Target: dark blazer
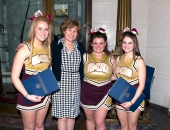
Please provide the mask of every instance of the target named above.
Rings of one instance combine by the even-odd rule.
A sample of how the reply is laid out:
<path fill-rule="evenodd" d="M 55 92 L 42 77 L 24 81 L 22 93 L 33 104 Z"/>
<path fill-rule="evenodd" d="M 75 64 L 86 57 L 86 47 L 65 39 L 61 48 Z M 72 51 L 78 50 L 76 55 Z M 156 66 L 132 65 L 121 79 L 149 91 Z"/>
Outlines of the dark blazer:
<path fill-rule="evenodd" d="M 61 81 L 61 58 L 62 60 L 61 55 L 61 51 L 63 48 L 63 44 L 61 43 L 58 44 L 58 41 L 54 41 L 51 43 L 51 47 L 52 61 L 52 70 L 57 80 L 57 81 Z M 78 50 L 80 51 L 81 55 L 81 60 L 79 70 L 81 80 L 83 80 L 84 74 L 83 59 L 83 54 L 85 53 L 85 49 L 82 43 L 80 42 L 78 42 Z"/>

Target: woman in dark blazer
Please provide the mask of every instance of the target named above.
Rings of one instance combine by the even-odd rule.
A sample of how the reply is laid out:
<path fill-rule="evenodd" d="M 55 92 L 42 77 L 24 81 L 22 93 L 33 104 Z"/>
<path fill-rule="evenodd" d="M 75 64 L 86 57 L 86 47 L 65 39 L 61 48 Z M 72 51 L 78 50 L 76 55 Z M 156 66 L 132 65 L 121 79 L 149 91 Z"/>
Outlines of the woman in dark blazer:
<path fill-rule="evenodd" d="M 80 32 L 81 31 L 81 27 L 78 21 L 73 19 L 67 19 L 61 24 L 60 29 L 61 33 L 65 36 L 57 41 L 54 40 L 51 45 L 52 59 L 52 70 L 57 80 L 60 87 L 60 90 L 52 94 L 52 116 L 58 118 L 58 129 L 61 130 L 74 130 L 75 118 L 79 115 L 80 111 L 80 93 L 81 81 L 83 78 L 83 55 L 85 51 L 83 44 L 77 41 L 76 40 L 77 36 Z"/>

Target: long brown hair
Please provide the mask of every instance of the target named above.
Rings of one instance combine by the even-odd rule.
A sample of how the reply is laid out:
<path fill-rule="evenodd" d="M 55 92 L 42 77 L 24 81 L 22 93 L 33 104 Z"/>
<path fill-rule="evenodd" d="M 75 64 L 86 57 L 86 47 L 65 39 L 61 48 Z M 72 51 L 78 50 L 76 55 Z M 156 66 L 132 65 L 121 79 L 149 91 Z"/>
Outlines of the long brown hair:
<path fill-rule="evenodd" d="M 51 62 L 51 51 L 50 47 L 52 40 L 52 34 L 53 28 L 51 22 L 45 17 L 47 16 L 38 16 L 38 17 L 34 19 L 32 23 L 29 31 L 28 38 L 27 42 L 30 47 L 30 54 L 28 58 L 29 58 L 30 61 L 33 54 L 33 46 L 35 35 L 35 29 L 37 25 L 38 22 L 41 21 L 45 22 L 47 23 L 49 28 L 48 29 L 48 36 L 45 40 L 44 42 L 43 40 L 43 45 L 47 52 L 50 62 Z"/>
<path fill-rule="evenodd" d="M 139 45 L 138 40 L 136 35 L 129 31 L 126 32 L 124 32 L 121 40 L 120 49 L 120 56 L 124 54 L 125 53 L 123 49 L 122 50 L 123 39 L 126 37 L 128 37 L 132 39 L 134 43 L 133 54 L 134 59 L 136 55 L 139 56 L 141 56 L 139 48 Z"/>

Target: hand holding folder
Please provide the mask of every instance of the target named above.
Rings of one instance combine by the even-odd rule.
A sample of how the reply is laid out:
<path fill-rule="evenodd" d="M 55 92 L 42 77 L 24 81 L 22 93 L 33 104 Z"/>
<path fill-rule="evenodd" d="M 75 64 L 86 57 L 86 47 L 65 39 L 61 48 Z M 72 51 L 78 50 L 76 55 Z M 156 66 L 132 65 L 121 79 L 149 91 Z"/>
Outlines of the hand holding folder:
<path fill-rule="evenodd" d="M 32 94 L 39 96 L 44 96 L 49 94 L 55 91 L 59 90 L 59 87 L 56 79 L 53 73 L 50 68 L 47 69 L 41 72 L 36 75 L 34 75 L 25 80 L 22 81 L 22 83 L 30 96 Z"/>
<path fill-rule="evenodd" d="M 129 83 L 121 77 L 119 77 L 110 90 L 108 94 L 120 103 L 122 103 L 126 102 L 131 101 L 134 96 L 136 92 L 136 88 Z M 142 102 L 144 100 L 145 96 L 144 94 L 141 94 L 139 98 L 137 100 L 129 109 L 133 112 L 137 109 Z"/>

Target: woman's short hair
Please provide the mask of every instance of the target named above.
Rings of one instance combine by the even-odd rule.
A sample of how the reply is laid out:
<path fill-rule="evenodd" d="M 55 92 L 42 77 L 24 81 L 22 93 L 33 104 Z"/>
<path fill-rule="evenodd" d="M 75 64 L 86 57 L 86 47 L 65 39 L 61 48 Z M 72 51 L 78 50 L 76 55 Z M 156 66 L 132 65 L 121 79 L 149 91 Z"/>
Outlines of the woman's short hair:
<path fill-rule="evenodd" d="M 67 19 L 61 24 L 60 29 L 61 34 L 63 34 L 64 31 L 68 28 L 76 28 L 78 33 L 82 32 L 81 31 L 81 26 L 78 20 L 69 18 Z"/>

